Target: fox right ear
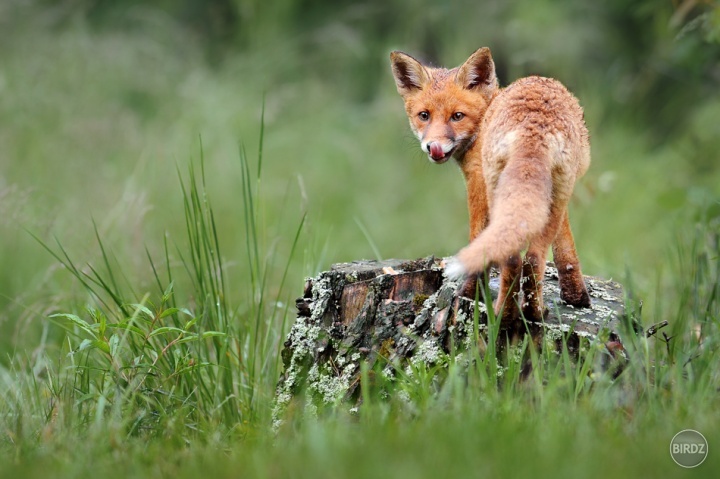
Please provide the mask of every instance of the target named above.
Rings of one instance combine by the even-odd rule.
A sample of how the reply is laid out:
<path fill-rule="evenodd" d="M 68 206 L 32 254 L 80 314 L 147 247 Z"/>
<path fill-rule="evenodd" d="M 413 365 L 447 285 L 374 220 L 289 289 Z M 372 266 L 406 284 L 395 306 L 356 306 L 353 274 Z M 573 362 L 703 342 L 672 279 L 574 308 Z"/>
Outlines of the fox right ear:
<path fill-rule="evenodd" d="M 428 74 L 426 70 L 420 62 L 409 55 L 399 51 L 393 51 L 390 55 L 393 73 L 398 91 L 402 96 L 416 90 L 421 90 L 423 86 L 428 80 Z"/>

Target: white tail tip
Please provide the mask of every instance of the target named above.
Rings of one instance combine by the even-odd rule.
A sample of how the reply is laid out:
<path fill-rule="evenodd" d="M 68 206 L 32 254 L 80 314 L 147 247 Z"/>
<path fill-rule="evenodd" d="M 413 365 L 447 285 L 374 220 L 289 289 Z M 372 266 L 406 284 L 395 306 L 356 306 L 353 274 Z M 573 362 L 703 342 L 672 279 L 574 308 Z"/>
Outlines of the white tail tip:
<path fill-rule="evenodd" d="M 460 260 L 455 257 L 452 257 L 446 261 L 446 264 L 444 272 L 445 276 L 451 280 L 454 281 L 458 280 L 462 278 L 467 275 L 467 270 Z"/>

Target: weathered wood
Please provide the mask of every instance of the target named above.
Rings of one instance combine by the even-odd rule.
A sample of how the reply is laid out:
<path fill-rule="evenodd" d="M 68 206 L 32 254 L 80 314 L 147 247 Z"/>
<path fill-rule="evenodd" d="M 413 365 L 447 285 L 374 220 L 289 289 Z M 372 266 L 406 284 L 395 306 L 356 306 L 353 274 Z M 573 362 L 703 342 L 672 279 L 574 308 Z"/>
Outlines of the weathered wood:
<path fill-rule="evenodd" d="M 282 409 L 299 390 L 307 389 L 313 397 L 328 404 L 352 395 L 359 384 L 360 361 L 366 361 L 371 369 L 378 359 L 396 368 L 409 360 L 434 364 L 442 354 L 457 353 L 472 347 L 475 301 L 457 295 L 460 284 L 443 277 L 444 261 L 430 257 L 417 260 L 364 261 L 338 264 L 306 282 L 303 297 L 297 300 L 298 317 L 289 334 L 283 352 L 284 371 L 278 386 L 276 402 L 278 411 Z M 587 276 L 585 280 L 592 302 L 591 308 L 574 308 L 561 302 L 557 271 L 552 263 L 547 264 L 542 295 L 549 312 L 543 323 L 519 322 L 499 327 L 497 349 L 501 355 L 508 344 L 516 343 L 528 334 L 538 348 L 559 348 L 564 344 L 576 355 L 584 341 L 605 344 L 607 356 L 611 358 L 624 353 L 619 333 L 626 317 L 624 291 L 619 283 Z M 475 345 L 482 349 L 487 340 L 488 318 L 486 305 L 478 301 L 478 322 L 483 344 Z M 499 279 L 496 272 L 490 272 L 489 289 L 493 300 L 497 297 Z"/>

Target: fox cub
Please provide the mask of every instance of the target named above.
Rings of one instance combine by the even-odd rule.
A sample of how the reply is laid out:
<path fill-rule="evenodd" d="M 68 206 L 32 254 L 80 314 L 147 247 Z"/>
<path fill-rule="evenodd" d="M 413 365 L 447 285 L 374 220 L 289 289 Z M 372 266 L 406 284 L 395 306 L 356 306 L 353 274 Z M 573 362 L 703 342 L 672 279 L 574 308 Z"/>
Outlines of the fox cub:
<path fill-rule="evenodd" d="M 460 166 L 466 182 L 470 220 L 470 244 L 449 261 L 445 273 L 452 278 L 469 277 L 464 286 L 464 294 L 474 295 L 476 279 L 492 264 L 500 267 L 500 291 L 494 308 L 502 312 L 502 321 L 517 320 L 521 311 L 526 319 L 539 320 L 544 316 L 542 286 L 548 249 L 551 245 L 558 270 L 562 301 L 577 307 L 590 307 L 590 300 L 583 279 L 570 227 L 567 208 L 576 180 L 586 173 L 590 163 L 589 141 L 582 110 L 576 98 L 560 83 L 553 79 L 533 76 L 520 79 L 505 88 L 499 87 L 491 52 L 488 48 L 480 48 L 462 66 L 452 69 L 432 68 L 399 51 L 391 52 L 392 69 L 398 91 L 404 100 L 411 127 L 432 162 L 440 164 L 453 157 Z M 520 253 L 527 248 L 523 261 Z"/>

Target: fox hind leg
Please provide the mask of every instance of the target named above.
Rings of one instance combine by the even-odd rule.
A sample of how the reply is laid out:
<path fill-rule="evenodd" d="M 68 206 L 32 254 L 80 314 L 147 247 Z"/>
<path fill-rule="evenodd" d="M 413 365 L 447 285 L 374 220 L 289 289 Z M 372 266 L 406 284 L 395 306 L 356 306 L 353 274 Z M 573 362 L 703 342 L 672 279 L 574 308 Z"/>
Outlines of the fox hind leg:
<path fill-rule="evenodd" d="M 522 280 L 523 301 L 521 309 L 524 317 L 529 320 L 540 320 L 544 318 L 546 312 L 543 305 L 542 286 L 546 265 L 547 252 L 561 228 L 566 204 L 554 204 L 551 209 L 548 221 L 541 234 L 532 241 L 525 256 L 523 263 Z"/>
<path fill-rule="evenodd" d="M 523 294 L 523 298 L 521 310 L 524 318 L 531 321 L 538 321 L 543 319 L 545 315 L 545 310 L 543 305 L 542 290 L 542 278 L 544 277 L 545 263 L 545 257 L 537 252 L 528 251 L 523 261 L 522 276 L 521 282 Z"/>
<path fill-rule="evenodd" d="M 510 257 L 501 265 L 500 272 L 500 285 L 498 297 L 494 305 L 494 311 L 501 317 L 501 323 L 508 323 L 516 320 L 519 316 L 518 302 L 520 289 L 520 283 L 522 268 L 522 260 L 519 253 Z"/>
<path fill-rule="evenodd" d="M 577 253 L 575 248 L 574 239 L 570 228 L 569 217 L 567 210 L 565 210 L 559 230 L 552 247 L 553 251 L 554 261 L 558 270 L 561 298 L 565 303 L 577 307 L 590 307 L 590 299 L 583 278 Z"/>

